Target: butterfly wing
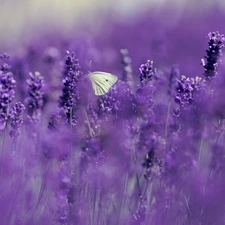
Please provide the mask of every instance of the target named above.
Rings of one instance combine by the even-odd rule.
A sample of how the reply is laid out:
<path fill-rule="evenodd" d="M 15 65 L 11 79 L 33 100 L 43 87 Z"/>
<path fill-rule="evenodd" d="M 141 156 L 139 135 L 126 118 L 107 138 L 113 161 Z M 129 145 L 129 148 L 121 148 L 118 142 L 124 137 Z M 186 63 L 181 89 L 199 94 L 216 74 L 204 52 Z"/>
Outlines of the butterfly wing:
<path fill-rule="evenodd" d="M 89 76 L 92 84 L 93 90 L 94 88 L 95 95 L 103 95 L 107 93 L 111 87 L 115 84 L 118 79 L 116 76 L 109 73 L 101 72 L 92 72 L 94 73 L 90 73 Z"/>

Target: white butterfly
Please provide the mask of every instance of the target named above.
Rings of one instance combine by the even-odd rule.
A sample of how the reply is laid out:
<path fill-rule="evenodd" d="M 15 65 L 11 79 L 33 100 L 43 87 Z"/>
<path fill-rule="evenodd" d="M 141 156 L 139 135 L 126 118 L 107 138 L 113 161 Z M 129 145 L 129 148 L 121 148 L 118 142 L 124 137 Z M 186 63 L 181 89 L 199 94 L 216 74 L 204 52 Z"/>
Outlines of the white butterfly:
<path fill-rule="evenodd" d="M 116 82 L 118 79 L 118 77 L 109 73 L 97 71 L 95 72 L 89 73 L 88 75 L 91 81 L 93 89 L 94 89 L 95 95 L 103 95 L 107 93 L 110 89 Z"/>

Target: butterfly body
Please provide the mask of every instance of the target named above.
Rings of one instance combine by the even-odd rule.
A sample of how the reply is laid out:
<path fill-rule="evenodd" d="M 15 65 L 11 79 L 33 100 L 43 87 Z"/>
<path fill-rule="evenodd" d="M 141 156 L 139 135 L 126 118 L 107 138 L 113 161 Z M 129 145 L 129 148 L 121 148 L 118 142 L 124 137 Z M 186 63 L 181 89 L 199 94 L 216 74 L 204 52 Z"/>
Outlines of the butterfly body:
<path fill-rule="evenodd" d="M 103 95 L 107 93 L 110 89 L 116 82 L 118 79 L 118 77 L 109 73 L 97 71 L 95 72 L 89 73 L 89 75 L 88 75 L 91 81 L 92 85 L 95 95 Z"/>

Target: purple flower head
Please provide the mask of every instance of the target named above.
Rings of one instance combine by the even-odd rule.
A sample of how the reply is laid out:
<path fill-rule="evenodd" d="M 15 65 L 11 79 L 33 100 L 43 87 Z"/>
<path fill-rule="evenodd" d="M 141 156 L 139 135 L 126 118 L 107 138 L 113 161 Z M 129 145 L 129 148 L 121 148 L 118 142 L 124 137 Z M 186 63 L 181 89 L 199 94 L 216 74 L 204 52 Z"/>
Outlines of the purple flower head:
<path fill-rule="evenodd" d="M 43 98 L 44 92 L 43 94 L 42 90 L 44 83 L 44 78 L 39 72 L 35 72 L 34 74 L 30 72 L 29 74 L 29 78 L 26 81 L 28 88 L 28 96 L 25 100 L 25 102 L 26 108 L 28 112 L 28 117 L 31 122 L 36 123 L 39 121 L 41 114 L 41 110 L 43 106 L 44 103 Z"/>
<path fill-rule="evenodd" d="M 104 95 L 101 96 L 98 100 L 98 104 L 100 111 L 100 113 L 106 116 L 106 117 L 110 116 L 114 116 L 117 117 L 117 113 L 120 109 L 120 103 L 118 99 L 116 97 L 116 91 L 113 86 L 108 93 Z"/>
<path fill-rule="evenodd" d="M 140 80 L 140 84 L 137 89 L 136 94 L 136 99 L 137 111 L 140 116 L 146 120 L 149 120 L 152 115 L 152 107 L 154 103 L 153 98 L 153 94 L 155 90 L 154 86 L 149 82 L 153 79 L 152 78 L 156 75 L 156 69 L 153 69 L 153 61 L 148 60 L 146 64 L 142 64 L 139 69 L 140 75 L 141 73 Z"/>
<path fill-rule="evenodd" d="M 61 112 L 55 112 L 57 113 L 52 113 L 49 119 L 48 128 L 51 130 L 57 130 L 59 127 L 61 123 L 62 118 L 63 116 Z"/>
<path fill-rule="evenodd" d="M 149 60 L 144 64 L 141 64 L 140 69 L 139 67 L 140 77 L 140 81 L 141 83 L 145 83 L 151 80 L 152 80 L 153 77 L 156 73 L 156 69 L 153 68 L 153 61 Z"/>
<path fill-rule="evenodd" d="M 67 55 L 65 61 L 64 75 L 63 84 L 62 96 L 60 96 L 60 102 L 59 100 L 60 105 L 65 111 L 66 116 L 67 120 L 67 123 L 72 123 L 72 126 L 76 124 L 75 114 L 74 113 L 77 109 L 80 98 L 79 82 L 83 74 L 80 69 L 80 67 L 79 62 L 74 53 L 69 54 L 69 51 L 67 51 Z"/>
<path fill-rule="evenodd" d="M 12 129 L 9 133 L 10 137 L 14 139 L 18 137 L 20 133 L 20 129 L 22 124 L 23 124 L 23 112 L 25 108 L 25 106 L 20 102 L 18 102 L 11 108 L 9 114 L 10 124 L 12 128 Z"/>
<path fill-rule="evenodd" d="M 16 82 L 13 77 L 13 74 L 11 72 L 7 72 L 5 73 L 1 71 L 0 72 L 0 109 L 4 110 L 2 111 L 6 110 L 7 106 L 12 102 L 15 97 L 15 90 L 14 90 L 16 86 Z"/>
<path fill-rule="evenodd" d="M 177 103 L 182 107 L 183 107 L 190 104 L 198 100 L 195 97 L 198 92 L 199 91 L 203 90 L 206 87 L 205 82 L 202 78 L 198 77 L 192 78 L 188 78 L 184 76 L 181 76 L 181 79 L 179 80 L 178 81 L 176 89 L 176 94 L 174 99 L 176 103 Z"/>
<path fill-rule="evenodd" d="M 204 59 L 201 60 L 205 71 L 203 75 L 205 76 L 207 80 L 210 80 L 214 78 L 217 74 L 217 69 L 219 64 L 219 60 L 222 55 L 222 49 L 224 46 L 225 37 L 217 31 L 218 32 L 211 32 L 208 34 L 209 42 L 208 41 L 209 46 L 208 50 L 206 50 L 207 55 L 205 57 L 206 61 L 206 63 Z"/>
<path fill-rule="evenodd" d="M 9 70 L 10 66 L 5 62 L 10 58 L 6 54 L 2 54 L 0 58 L 1 59 L 3 60 L 3 64 L 0 68 L 0 112 L 1 116 L 0 123 L 0 128 L 2 131 L 5 127 L 7 119 L 8 109 L 9 105 L 13 100 L 15 97 L 15 92 L 16 82 L 13 76 L 13 75 Z"/>
<path fill-rule="evenodd" d="M 5 53 L 1 55 L 0 54 L 0 58 L 3 62 L 2 66 L 1 64 L 0 67 L 0 71 L 4 72 L 8 72 L 11 67 L 8 63 L 7 61 L 8 61 L 10 57 Z"/>

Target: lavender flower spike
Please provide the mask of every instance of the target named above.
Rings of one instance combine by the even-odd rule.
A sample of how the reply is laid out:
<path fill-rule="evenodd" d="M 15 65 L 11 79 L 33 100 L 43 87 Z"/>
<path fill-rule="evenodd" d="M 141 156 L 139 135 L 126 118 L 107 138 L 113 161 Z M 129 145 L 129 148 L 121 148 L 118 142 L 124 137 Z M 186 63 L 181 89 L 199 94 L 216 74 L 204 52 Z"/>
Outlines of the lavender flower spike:
<path fill-rule="evenodd" d="M 3 61 L 3 63 L 0 67 L 0 129 L 3 130 L 5 129 L 7 118 L 8 109 L 9 105 L 13 100 L 15 97 L 15 92 L 16 82 L 14 78 L 12 73 L 10 72 L 9 71 L 10 66 L 8 65 L 7 61 L 9 58 L 10 57 L 5 54 L 4 54 L 0 56 L 0 57 Z"/>
<path fill-rule="evenodd" d="M 75 107 L 76 107 L 80 98 L 80 93 L 78 87 L 79 79 L 81 78 L 82 74 L 80 70 L 79 60 L 76 57 L 74 53 L 69 54 L 71 53 L 67 50 L 67 56 L 65 62 L 64 74 L 62 95 L 59 102 L 60 103 L 60 107 L 64 108 L 68 123 L 69 123 L 70 119 L 73 125 L 77 122 L 73 122 L 74 120 L 74 116 L 73 114 L 71 119 L 71 110 Z"/>
<path fill-rule="evenodd" d="M 201 62 L 203 66 L 205 71 L 203 75 L 205 76 L 207 80 L 210 80 L 214 78 L 217 74 L 217 68 L 219 64 L 219 59 L 222 55 L 222 48 L 224 47 L 224 43 L 225 39 L 224 35 L 221 35 L 218 31 L 216 32 L 210 32 L 208 35 L 209 40 L 208 45 L 209 43 L 209 48 L 210 49 L 206 50 L 207 56 L 205 56 L 206 61 L 206 63 L 204 59 L 201 60 Z"/>
<path fill-rule="evenodd" d="M 9 133 L 10 137 L 14 139 L 18 137 L 20 133 L 20 129 L 22 124 L 23 124 L 23 111 L 25 108 L 25 107 L 21 102 L 17 102 L 11 109 L 9 115 L 10 120 L 10 124 L 12 128 L 12 129 Z"/>
<path fill-rule="evenodd" d="M 141 75 L 140 74 L 140 79 L 141 83 L 144 83 L 149 81 L 153 79 L 152 78 L 155 74 L 156 73 L 156 69 L 153 69 L 153 61 L 149 60 L 146 63 L 141 65 L 139 69 L 139 71 Z"/>
<path fill-rule="evenodd" d="M 178 80 L 178 82 L 176 90 L 176 94 L 174 99 L 176 103 L 177 103 L 182 107 L 186 106 L 194 102 L 195 101 L 194 97 L 197 91 L 199 91 L 205 88 L 205 82 L 202 78 L 198 77 L 192 78 L 188 78 L 183 75 L 182 75 L 180 80 Z"/>
<path fill-rule="evenodd" d="M 41 113 L 41 109 L 43 105 L 43 94 L 42 90 L 41 90 L 44 84 L 44 78 L 39 72 L 35 72 L 34 74 L 30 72 L 29 74 L 29 78 L 26 81 L 26 82 L 28 86 L 28 95 L 30 95 L 26 98 L 25 102 L 28 113 L 28 117 L 31 122 L 36 123 L 39 121 Z"/>

